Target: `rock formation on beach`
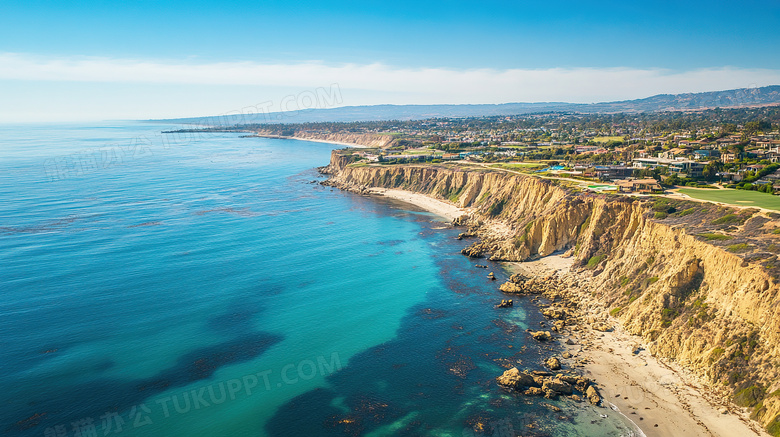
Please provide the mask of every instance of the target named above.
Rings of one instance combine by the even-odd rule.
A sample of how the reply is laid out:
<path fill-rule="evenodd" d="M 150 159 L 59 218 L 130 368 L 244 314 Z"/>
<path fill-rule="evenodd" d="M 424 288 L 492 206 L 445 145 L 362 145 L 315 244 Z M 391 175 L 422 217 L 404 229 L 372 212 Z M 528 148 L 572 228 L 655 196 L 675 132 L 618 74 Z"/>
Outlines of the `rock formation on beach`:
<path fill-rule="evenodd" d="M 647 199 L 581 192 L 548 180 L 482 168 L 465 168 L 454 165 L 353 165 L 336 151 L 327 170 L 333 175 L 327 184 L 358 192 L 374 187 L 404 189 L 448 201 L 470 212 L 456 223 L 470 228 L 468 233 L 479 237 L 463 250 L 466 255 L 500 261 L 518 261 L 564 252 L 575 259 L 576 277 L 558 278 L 564 288 L 581 290 L 580 303 L 617 318 L 627 331 L 642 338 L 653 355 L 674 360 L 711 383 L 712 388 L 728 394 L 737 404 L 752 409 L 752 416 L 775 435 L 780 435 L 780 260 L 780 231 L 780 214 L 667 199 Z M 557 285 L 547 280 L 514 277 L 499 287 L 505 294 L 538 295 Z M 545 315 L 564 324 L 568 316 L 566 307 L 547 307 Z M 589 328 L 601 331 L 613 329 L 607 317 L 590 322 Z"/>

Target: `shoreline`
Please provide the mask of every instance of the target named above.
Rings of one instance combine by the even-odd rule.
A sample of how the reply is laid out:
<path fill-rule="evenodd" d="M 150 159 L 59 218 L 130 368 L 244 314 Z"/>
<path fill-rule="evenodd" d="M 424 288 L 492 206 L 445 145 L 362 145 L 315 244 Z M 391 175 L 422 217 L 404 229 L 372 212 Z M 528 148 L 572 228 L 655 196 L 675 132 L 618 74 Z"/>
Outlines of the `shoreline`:
<path fill-rule="evenodd" d="M 380 196 L 408 203 L 445 218 L 451 221 L 467 213 L 467 211 L 449 203 L 430 197 L 426 195 L 398 189 L 391 189 L 373 188 L 368 191 L 370 195 Z"/>
<path fill-rule="evenodd" d="M 355 143 L 348 143 L 328 140 L 314 139 L 299 137 L 289 136 L 273 135 L 255 134 L 254 137 L 276 139 L 286 139 L 306 141 L 317 142 L 343 146 L 351 148 L 369 148 L 369 146 L 362 145 Z"/>
<path fill-rule="evenodd" d="M 737 406 L 707 387 L 707 383 L 689 372 L 677 363 L 653 356 L 640 337 L 627 333 L 616 319 L 607 316 L 606 312 L 590 299 L 586 290 L 588 279 L 569 269 L 573 260 L 560 255 L 550 255 L 539 260 L 517 263 L 506 263 L 509 271 L 520 270 L 536 278 L 556 274 L 568 281 L 586 282 L 586 287 L 578 287 L 577 293 L 569 291 L 567 297 L 581 305 L 576 311 L 583 320 L 605 320 L 615 329 L 605 332 L 597 331 L 588 326 L 566 330 L 561 343 L 573 358 L 561 360 L 570 368 L 577 368 L 584 375 L 597 383 L 606 407 L 620 412 L 637 426 L 647 437 L 688 436 L 695 437 L 770 436 L 758 423 L 749 419 L 746 409 Z M 574 344 L 570 345 L 565 342 L 570 339 Z"/>
<path fill-rule="evenodd" d="M 648 437 L 667 437 L 683 435 L 693 437 L 770 436 L 758 423 L 749 419 L 747 410 L 736 406 L 706 386 L 707 383 L 689 373 L 678 364 L 652 356 L 640 337 L 626 333 L 618 321 L 611 317 L 595 302 L 591 302 L 584 287 L 579 287 L 575 293 L 569 292 L 567 297 L 581 304 L 577 315 L 586 319 L 606 320 L 616 328 L 607 332 L 596 331 L 589 327 L 566 329 L 560 343 L 573 358 L 562 360 L 566 367 L 576 370 L 597 383 L 603 399 L 601 404 L 622 414 Z M 573 258 L 554 254 L 533 261 L 504 263 L 506 269 L 512 271 L 522 270 L 537 279 L 554 274 L 570 280 L 587 283 L 588 279 L 571 270 Z M 468 211 L 425 195 L 404 190 L 372 188 L 369 192 L 408 203 L 451 220 Z M 567 338 L 573 341 L 573 345 L 566 345 Z M 638 354 L 631 351 L 639 346 Z M 504 294 L 497 290 L 497 296 Z"/>

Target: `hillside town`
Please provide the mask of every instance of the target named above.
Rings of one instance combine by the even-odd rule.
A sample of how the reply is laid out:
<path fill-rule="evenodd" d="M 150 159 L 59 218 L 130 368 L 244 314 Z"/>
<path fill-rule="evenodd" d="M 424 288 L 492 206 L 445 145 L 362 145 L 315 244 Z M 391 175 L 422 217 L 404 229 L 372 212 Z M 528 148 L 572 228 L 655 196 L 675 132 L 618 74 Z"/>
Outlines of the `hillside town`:
<path fill-rule="evenodd" d="M 645 180 L 645 183 L 628 182 L 621 185 L 619 191 L 656 191 L 673 186 L 707 187 L 712 185 L 773 193 L 780 189 L 780 106 L 742 109 L 714 109 L 702 111 L 641 114 L 562 114 L 556 113 L 495 117 L 347 123 L 309 123 L 297 125 L 273 125 L 239 126 L 243 129 L 273 131 L 281 135 L 293 136 L 302 133 L 324 135 L 338 133 L 386 135 L 394 137 L 389 147 L 355 151 L 355 159 L 387 165 L 412 162 L 441 162 L 454 161 L 478 163 L 548 176 L 571 178 L 597 182 L 609 182 Z"/>

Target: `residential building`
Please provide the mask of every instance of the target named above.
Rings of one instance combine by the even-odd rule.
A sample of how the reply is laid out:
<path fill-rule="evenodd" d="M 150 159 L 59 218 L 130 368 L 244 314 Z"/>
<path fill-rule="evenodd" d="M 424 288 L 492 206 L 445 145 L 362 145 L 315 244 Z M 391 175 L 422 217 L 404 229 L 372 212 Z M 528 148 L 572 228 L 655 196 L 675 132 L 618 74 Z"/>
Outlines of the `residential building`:
<path fill-rule="evenodd" d="M 663 189 L 655 179 L 630 179 L 628 180 L 620 181 L 617 183 L 618 187 L 618 192 L 625 193 L 633 193 L 648 194 L 663 193 Z"/>

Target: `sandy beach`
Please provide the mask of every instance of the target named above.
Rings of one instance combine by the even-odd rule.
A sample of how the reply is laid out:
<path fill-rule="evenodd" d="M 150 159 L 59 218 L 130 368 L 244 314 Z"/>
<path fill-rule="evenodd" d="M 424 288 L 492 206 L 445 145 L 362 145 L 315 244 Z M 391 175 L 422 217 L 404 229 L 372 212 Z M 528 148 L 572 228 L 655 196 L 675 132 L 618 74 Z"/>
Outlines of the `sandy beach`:
<path fill-rule="evenodd" d="M 373 188 L 370 192 L 375 195 L 379 195 L 412 204 L 420 208 L 451 220 L 466 214 L 466 210 L 460 208 L 450 203 L 435 199 L 422 194 L 396 189 L 385 189 Z"/>
<path fill-rule="evenodd" d="M 600 332 L 586 328 L 575 332 L 567 331 L 565 338 L 570 338 L 575 344 L 565 346 L 573 358 L 563 360 L 565 367 L 574 367 L 597 383 L 603 397 L 605 407 L 618 410 L 638 426 L 647 437 L 731 437 L 770 436 L 758 424 L 749 420 L 747 410 L 733 405 L 712 390 L 707 389 L 707 384 L 675 363 L 652 356 L 640 338 L 624 332 L 616 319 L 610 319 L 615 328 L 612 332 Z M 406 202 L 452 220 L 468 212 L 456 206 L 418 193 L 394 189 L 371 189 L 372 193 Z M 560 255 L 551 255 L 534 261 L 506 264 L 508 270 L 514 272 L 521 271 L 530 276 L 543 277 L 551 274 L 570 275 L 574 258 Z M 639 353 L 631 353 L 635 346 L 639 347 Z M 594 315 L 602 310 L 591 309 Z"/>
<path fill-rule="evenodd" d="M 289 136 L 256 134 L 258 135 L 255 136 L 263 138 L 282 139 L 289 139 L 305 141 L 324 143 L 343 146 L 351 148 L 369 148 L 366 146 L 354 143 L 348 143 L 326 140 L 306 138 Z"/>
<path fill-rule="evenodd" d="M 707 384 L 675 363 L 651 356 L 641 338 L 624 332 L 616 319 L 611 319 L 614 330 L 610 332 L 601 332 L 586 328 L 575 332 L 568 331 L 566 337 L 572 339 L 575 344 L 565 346 L 574 357 L 563 361 L 565 366 L 578 368 L 588 377 L 596 381 L 607 406 L 618 410 L 636 424 L 649 437 L 688 436 L 693 437 L 770 436 L 757 423 L 750 421 L 746 410 L 732 404 L 713 391 L 706 388 Z M 520 271 L 533 276 L 544 276 L 554 273 L 569 274 L 573 260 L 556 254 L 534 261 L 508 264 L 509 271 Z M 641 348 L 637 354 L 631 353 L 635 346 Z"/>

